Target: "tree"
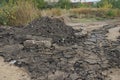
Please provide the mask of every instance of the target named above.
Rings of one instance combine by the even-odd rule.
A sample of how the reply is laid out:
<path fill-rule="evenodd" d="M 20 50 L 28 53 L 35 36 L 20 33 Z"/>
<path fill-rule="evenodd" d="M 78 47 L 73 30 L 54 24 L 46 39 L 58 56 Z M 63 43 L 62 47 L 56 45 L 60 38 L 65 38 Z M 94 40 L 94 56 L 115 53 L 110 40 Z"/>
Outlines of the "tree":
<path fill-rule="evenodd" d="M 102 0 L 98 3 L 98 7 L 107 8 L 119 8 L 120 10 L 120 0 Z"/>
<path fill-rule="evenodd" d="M 98 7 L 105 8 L 112 8 L 113 6 L 111 2 L 109 1 L 111 0 L 102 0 L 98 3 Z"/>
<path fill-rule="evenodd" d="M 71 6 L 70 0 L 59 0 L 58 5 L 61 9 L 62 8 L 69 9 Z"/>
<path fill-rule="evenodd" d="M 43 0 L 32 0 L 36 6 L 40 9 L 41 9 L 45 8 L 47 3 Z"/>
<path fill-rule="evenodd" d="M 113 4 L 113 8 L 119 8 L 120 10 L 120 0 L 113 0 L 115 1 L 111 0 L 112 4 Z"/>

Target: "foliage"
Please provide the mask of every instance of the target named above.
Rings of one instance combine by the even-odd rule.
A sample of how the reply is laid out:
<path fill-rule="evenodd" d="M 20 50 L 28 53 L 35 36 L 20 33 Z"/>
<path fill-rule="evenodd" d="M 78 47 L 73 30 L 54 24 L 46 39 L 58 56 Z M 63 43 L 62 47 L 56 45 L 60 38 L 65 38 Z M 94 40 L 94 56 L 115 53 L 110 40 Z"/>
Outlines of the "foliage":
<path fill-rule="evenodd" d="M 120 0 L 111 0 L 112 5 L 113 3 L 113 8 L 119 8 L 120 10 Z"/>
<path fill-rule="evenodd" d="M 119 8 L 120 10 L 120 0 L 102 0 L 98 3 L 98 7 L 107 8 Z"/>
<path fill-rule="evenodd" d="M 86 4 L 80 3 L 74 4 L 70 3 L 70 0 L 59 0 L 59 2 L 57 3 L 51 4 L 47 3 L 43 0 L 0 0 L 0 25 L 24 25 L 31 21 L 37 17 L 42 15 L 43 16 L 60 16 L 67 12 L 68 14 L 72 14 L 81 16 L 81 15 L 85 17 L 101 17 L 103 18 L 120 17 L 120 0 L 102 0 L 97 4 L 93 6 Z M 98 7 L 100 8 L 97 8 Z"/>
<path fill-rule="evenodd" d="M 101 0 L 98 4 L 99 7 L 102 8 L 112 8 L 114 6 L 108 1 L 110 0 Z"/>
<path fill-rule="evenodd" d="M 24 25 L 31 21 L 38 16 L 38 11 L 34 5 L 33 6 L 32 2 L 23 0 L 17 0 L 16 3 L 8 2 L 5 6 L 1 8 L 0 16 L 0 20 L 3 20 L 0 22 L 3 26 L 4 24 L 11 25 L 17 25 L 15 26 L 20 25 Z"/>
<path fill-rule="evenodd" d="M 71 6 L 70 1 L 71 0 L 59 0 L 58 5 L 60 8 L 70 9 Z"/>
<path fill-rule="evenodd" d="M 0 11 L 0 23 L 1 25 L 5 25 L 9 22 L 6 15 L 2 9 Z"/>
<path fill-rule="evenodd" d="M 115 13 L 111 10 L 110 9 L 107 13 L 108 16 L 110 17 L 115 16 Z"/>
<path fill-rule="evenodd" d="M 41 9 L 46 8 L 47 3 L 43 0 L 32 0 L 37 7 L 37 8 Z"/>

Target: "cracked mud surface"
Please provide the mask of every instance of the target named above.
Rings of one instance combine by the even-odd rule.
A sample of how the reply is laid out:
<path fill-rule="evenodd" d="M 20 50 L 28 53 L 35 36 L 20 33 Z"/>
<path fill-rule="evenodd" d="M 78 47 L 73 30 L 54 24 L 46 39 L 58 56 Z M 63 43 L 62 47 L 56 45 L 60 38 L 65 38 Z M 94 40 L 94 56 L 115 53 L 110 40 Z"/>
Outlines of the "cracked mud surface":
<path fill-rule="evenodd" d="M 44 18 L 40 19 L 39 19 L 32 22 L 26 27 L 25 28 L 19 27 L 21 28 L 4 27 L 0 27 L 0 56 L 4 57 L 5 61 L 6 61 L 15 65 L 19 67 L 21 67 L 27 70 L 31 78 L 31 80 L 107 80 L 112 79 L 110 80 L 115 80 L 114 74 L 119 74 L 120 63 L 120 34 L 115 41 L 109 40 L 108 41 L 106 34 L 110 33 L 112 28 L 115 28 L 119 26 L 119 24 L 105 25 L 97 29 L 88 32 L 84 31 L 84 29 L 75 30 L 71 27 L 66 25 L 61 21 L 57 19 L 51 19 L 47 17 Z M 112 74 L 109 73 L 110 70 L 113 70 L 114 73 Z M 116 72 L 112 69 L 116 69 L 116 67 L 118 72 Z"/>

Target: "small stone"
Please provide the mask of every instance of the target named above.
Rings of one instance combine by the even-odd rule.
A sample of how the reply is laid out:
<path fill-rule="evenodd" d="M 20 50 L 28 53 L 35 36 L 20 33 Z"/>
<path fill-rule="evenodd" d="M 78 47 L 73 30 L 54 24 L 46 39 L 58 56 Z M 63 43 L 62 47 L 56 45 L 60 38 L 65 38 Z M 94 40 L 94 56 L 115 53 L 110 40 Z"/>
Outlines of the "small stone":
<path fill-rule="evenodd" d="M 13 64 L 14 64 L 18 61 L 15 60 L 13 60 L 8 63 Z"/>

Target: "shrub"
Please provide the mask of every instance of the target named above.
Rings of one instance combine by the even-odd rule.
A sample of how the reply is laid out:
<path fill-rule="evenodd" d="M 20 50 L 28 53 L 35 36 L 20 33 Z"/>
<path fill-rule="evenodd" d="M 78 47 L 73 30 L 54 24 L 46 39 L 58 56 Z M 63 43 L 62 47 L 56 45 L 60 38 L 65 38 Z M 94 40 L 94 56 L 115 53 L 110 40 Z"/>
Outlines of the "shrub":
<path fill-rule="evenodd" d="M 112 8 L 113 7 L 112 3 L 108 0 L 102 0 L 98 3 L 98 7 L 103 8 Z"/>
<path fill-rule="evenodd" d="M 5 25 L 9 22 L 8 21 L 7 17 L 2 10 L 0 10 L 0 23 L 1 25 Z"/>
<path fill-rule="evenodd" d="M 60 8 L 66 9 L 70 9 L 71 7 L 70 0 L 59 0 L 58 5 Z"/>
<path fill-rule="evenodd" d="M 1 8 L 0 17 L 0 23 L 1 25 L 5 25 L 9 24 L 12 19 L 14 19 L 14 16 L 12 14 L 14 13 L 15 9 L 16 8 L 11 8 L 11 7 L 7 5 Z"/>
<path fill-rule="evenodd" d="M 31 1 L 19 0 L 17 2 L 11 5 L 10 3 L 9 5 L 9 1 L 2 9 L 2 12 L 0 14 L 1 15 L 0 19 L 3 19 L 3 21 L 1 21 L 1 24 L 16 25 L 14 26 L 20 25 L 24 25 L 31 21 L 38 16 L 38 11 L 36 7 L 35 7 Z"/>
<path fill-rule="evenodd" d="M 18 2 L 17 8 L 13 15 L 15 18 L 12 23 L 12 24 L 17 25 L 15 24 L 19 25 L 26 24 L 31 21 L 38 16 L 38 12 L 34 5 L 33 6 L 32 2 L 28 2 L 22 1 L 24 2 L 19 1 L 21 2 Z"/>
<path fill-rule="evenodd" d="M 31 1 L 35 3 L 34 4 L 38 7 L 36 8 L 42 9 L 46 8 L 48 4 L 43 0 L 33 0 Z"/>
<path fill-rule="evenodd" d="M 109 10 L 106 15 L 110 17 L 115 16 L 115 13 L 111 10 Z"/>

